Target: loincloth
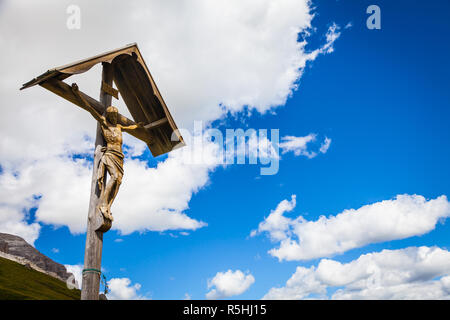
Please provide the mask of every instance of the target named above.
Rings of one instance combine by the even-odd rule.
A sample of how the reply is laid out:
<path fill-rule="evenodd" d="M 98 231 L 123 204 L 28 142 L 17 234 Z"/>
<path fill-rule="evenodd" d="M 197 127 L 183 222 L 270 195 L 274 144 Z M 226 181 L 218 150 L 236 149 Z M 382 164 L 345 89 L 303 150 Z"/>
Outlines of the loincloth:
<path fill-rule="evenodd" d="M 111 176 L 115 172 L 123 176 L 124 171 L 123 167 L 124 159 L 124 155 L 122 152 L 104 147 L 102 147 L 101 150 L 103 153 L 99 163 L 98 180 L 103 180 L 104 174 L 104 167 L 106 167 Z M 104 164 L 104 166 L 101 165 Z"/>

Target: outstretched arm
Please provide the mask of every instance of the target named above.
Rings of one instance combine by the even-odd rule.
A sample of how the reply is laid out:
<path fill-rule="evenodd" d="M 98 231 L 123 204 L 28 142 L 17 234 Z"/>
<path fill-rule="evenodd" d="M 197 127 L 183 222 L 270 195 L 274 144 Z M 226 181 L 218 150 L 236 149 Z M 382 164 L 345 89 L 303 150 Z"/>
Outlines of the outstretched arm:
<path fill-rule="evenodd" d="M 72 91 L 77 98 L 81 101 L 86 108 L 96 120 L 100 122 L 101 124 L 106 125 L 106 121 L 105 117 L 98 113 L 96 109 L 90 105 L 88 101 L 80 94 L 78 87 L 76 83 L 73 83 L 71 87 Z"/>
<path fill-rule="evenodd" d="M 121 126 L 122 130 L 127 131 L 125 132 L 135 130 L 139 128 L 143 128 L 144 124 L 143 122 L 139 122 L 139 123 L 133 125 L 127 126 Z"/>

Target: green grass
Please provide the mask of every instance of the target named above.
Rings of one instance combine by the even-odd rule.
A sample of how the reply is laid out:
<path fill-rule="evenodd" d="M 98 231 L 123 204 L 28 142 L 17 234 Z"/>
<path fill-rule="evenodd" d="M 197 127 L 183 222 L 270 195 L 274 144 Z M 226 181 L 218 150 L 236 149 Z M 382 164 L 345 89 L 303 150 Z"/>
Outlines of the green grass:
<path fill-rule="evenodd" d="M 0 257 L 0 300 L 80 300 L 80 290 L 75 289 L 71 290 L 67 288 L 66 283 L 48 275 L 26 267 L 18 263 Z"/>

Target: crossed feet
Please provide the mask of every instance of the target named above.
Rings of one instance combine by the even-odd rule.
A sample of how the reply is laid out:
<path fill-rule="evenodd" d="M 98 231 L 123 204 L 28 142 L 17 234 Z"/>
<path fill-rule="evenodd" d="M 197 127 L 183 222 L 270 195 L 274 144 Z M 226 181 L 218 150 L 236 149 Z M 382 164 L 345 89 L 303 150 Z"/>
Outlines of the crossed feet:
<path fill-rule="evenodd" d="M 111 221 L 111 222 L 113 221 L 113 217 L 110 211 L 109 210 L 106 206 L 100 206 L 99 209 L 100 213 L 101 212 L 105 219 L 107 219 Z"/>

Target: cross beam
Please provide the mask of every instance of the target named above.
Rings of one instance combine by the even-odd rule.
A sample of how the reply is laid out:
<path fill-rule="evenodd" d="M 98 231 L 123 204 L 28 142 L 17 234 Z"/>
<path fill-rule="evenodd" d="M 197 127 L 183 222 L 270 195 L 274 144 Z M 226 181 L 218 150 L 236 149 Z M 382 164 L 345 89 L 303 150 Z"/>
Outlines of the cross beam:
<path fill-rule="evenodd" d="M 167 116 L 163 118 L 158 120 L 150 123 L 146 125 L 143 126 L 147 129 L 159 128 L 157 127 L 159 127 L 167 122 L 168 122 Z"/>
<path fill-rule="evenodd" d="M 55 78 L 46 81 L 39 84 L 39 85 L 69 101 L 87 111 L 89 111 L 85 106 L 76 96 L 73 92 L 70 86 L 64 82 Z M 140 140 L 141 140 L 148 144 L 151 144 L 153 139 L 152 134 L 143 128 L 139 128 L 128 133 Z M 98 113 L 103 114 L 105 108 L 103 104 L 97 100 L 84 93 L 79 90 L 79 93 L 91 106 L 95 108 Z M 119 113 L 118 116 L 118 123 L 124 126 L 129 126 L 135 124 L 135 122 L 124 116 Z"/>

